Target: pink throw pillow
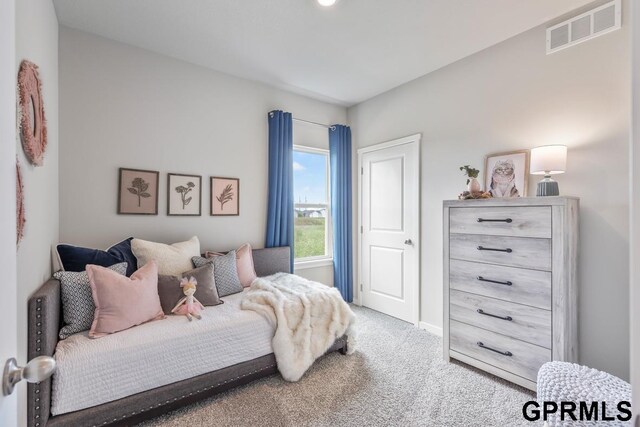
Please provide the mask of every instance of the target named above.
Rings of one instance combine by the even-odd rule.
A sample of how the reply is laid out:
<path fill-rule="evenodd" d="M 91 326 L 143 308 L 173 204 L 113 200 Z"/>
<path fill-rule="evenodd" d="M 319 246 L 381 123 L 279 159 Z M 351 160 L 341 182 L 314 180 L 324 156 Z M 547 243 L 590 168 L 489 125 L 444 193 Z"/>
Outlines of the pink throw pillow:
<path fill-rule="evenodd" d="M 155 261 L 150 261 L 129 277 L 124 276 L 106 268 L 94 265 L 87 265 L 86 269 L 89 279 L 94 302 L 96 307 L 93 323 L 89 333 L 90 338 L 97 338 L 133 327 L 149 321 L 164 318 L 164 314 L 160 302 L 158 291 L 158 268 Z"/>
<path fill-rule="evenodd" d="M 249 287 L 257 277 L 254 266 L 251 245 L 247 243 L 236 250 L 236 259 L 238 276 L 243 287 Z M 226 254 L 215 252 L 206 251 L 205 256 L 207 258 L 212 258 L 216 256 L 221 256 Z"/>

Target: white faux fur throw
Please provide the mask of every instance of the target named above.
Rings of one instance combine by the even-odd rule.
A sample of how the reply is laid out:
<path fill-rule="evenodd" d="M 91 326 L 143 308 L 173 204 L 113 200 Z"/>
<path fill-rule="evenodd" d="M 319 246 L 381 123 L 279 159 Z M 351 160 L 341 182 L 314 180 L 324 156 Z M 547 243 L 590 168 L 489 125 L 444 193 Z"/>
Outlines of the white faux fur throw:
<path fill-rule="evenodd" d="M 267 318 L 274 325 L 276 330 L 272 342 L 274 352 L 279 370 L 285 380 L 295 382 L 299 380 L 314 361 L 328 350 L 337 338 L 348 335 L 347 349 L 350 355 L 355 349 L 354 325 L 355 315 L 336 289 L 291 274 L 279 273 L 268 277 L 256 279 L 246 293 L 241 304 L 242 309 L 255 311 Z"/>

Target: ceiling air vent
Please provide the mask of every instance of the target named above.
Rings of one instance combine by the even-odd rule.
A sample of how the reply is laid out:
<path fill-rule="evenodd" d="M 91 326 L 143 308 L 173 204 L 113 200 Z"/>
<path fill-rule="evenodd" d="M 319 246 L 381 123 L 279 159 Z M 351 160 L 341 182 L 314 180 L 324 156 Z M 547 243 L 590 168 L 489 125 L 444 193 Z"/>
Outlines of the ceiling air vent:
<path fill-rule="evenodd" d="M 621 28 L 621 0 L 614 0 L 587 12 L 553 26 L 547 29 L 547 37 L 546 44 L 547 54 L 553 53 Z"/>

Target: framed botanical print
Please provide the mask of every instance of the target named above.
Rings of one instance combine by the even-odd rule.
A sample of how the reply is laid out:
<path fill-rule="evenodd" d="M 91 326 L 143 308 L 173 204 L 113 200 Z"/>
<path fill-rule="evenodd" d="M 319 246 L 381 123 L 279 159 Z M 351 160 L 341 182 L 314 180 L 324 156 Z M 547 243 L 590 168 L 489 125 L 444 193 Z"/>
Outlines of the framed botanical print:
<path fill-rule="evenodd" d="M 497 198 L 526 197 L 528 193 L 529 161 L 529 150 L 522 150 L 518 151 L 506 152 L 488 155 L 485 159 L 485 191 L 491 193 L 492 197 Z"/>
<path fill-rule="evenodd" d="M 190 175 L 169 173 L 167 184 L 167 214 L 170 216 L 201 216 L 202 187 L 202 177 L 198 175 Z"/>
<path fill-rule="evenodd" d="M 121 168 L 120 167 L 119 172 L 118 199 L 118 214 L 151 215 L 158 215 L 158 200 L 159 172 L 155 171 Z"/>
<path fill-rule="evenodd" d="M 239 216 L 239 178 L 211 177 L 211 216 Z"/>

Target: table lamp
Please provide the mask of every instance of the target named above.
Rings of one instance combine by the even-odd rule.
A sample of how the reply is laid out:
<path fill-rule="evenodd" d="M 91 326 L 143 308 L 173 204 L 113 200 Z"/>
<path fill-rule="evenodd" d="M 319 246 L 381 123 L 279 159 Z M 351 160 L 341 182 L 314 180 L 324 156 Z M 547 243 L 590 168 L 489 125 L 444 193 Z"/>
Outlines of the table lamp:
<path fill-rule="evenodd" d="M 563 145 L 549 145 L 531 149 L 530 172 L 533 175 L 544 175 L 544 178 L 537 185 L 536 196 L 559 196 L 559 187 L 557 182 L 551 178 L 551 175 L 564 173 L 566 170 L 567 147 Z"/>

